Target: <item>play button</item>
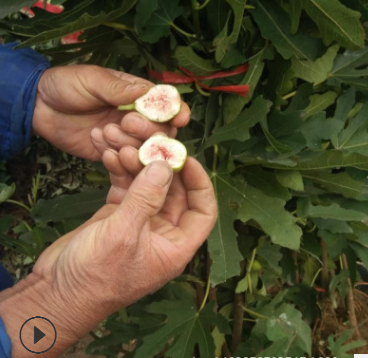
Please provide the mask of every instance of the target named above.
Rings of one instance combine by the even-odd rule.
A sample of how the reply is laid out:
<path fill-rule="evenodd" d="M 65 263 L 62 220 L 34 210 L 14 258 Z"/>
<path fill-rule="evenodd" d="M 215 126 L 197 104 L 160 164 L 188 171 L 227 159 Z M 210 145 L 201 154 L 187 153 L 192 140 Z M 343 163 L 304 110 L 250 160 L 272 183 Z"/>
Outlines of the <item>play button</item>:
<path fill-rule="evenodd" d="M 20 333 L 20 339 L 23 346 L 26 350 L 32 353 L 38 354 L 46 352 L 50 350 L 54 345 L 56 341 L 56 330 L 54 324 L 48 319 L 44 317 L 39 316 L 35 316 L 25 321 L 21 328 Z"/>
<path fill-rule="evenodd" d="M 34 327 L 34 344 L 38 343 L 41 339 L 45 337 L 45 334 L 39 329 L 35 326 Z"/>

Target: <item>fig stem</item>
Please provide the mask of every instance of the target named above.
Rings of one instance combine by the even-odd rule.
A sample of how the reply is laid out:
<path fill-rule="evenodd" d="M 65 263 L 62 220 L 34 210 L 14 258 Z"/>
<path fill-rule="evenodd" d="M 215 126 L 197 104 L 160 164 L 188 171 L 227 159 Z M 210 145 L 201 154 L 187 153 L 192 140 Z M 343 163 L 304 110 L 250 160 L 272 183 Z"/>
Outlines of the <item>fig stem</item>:
<path fill-rule="evenodd" d="M 207 6 L 210 1 L 211 0 L 206 0 L 203 4 L 199 5 L 197 5 L 196 9 L 198 10 L 202 10 L 203 8 Z"/>
<path fill-rule="evenodd" d="M 185 31 L 180 28 L 172 22 L 172 23 L 169 24 L 177 31 L 183 35 L 189 38 L 197 38 L 197 35 L 196 34 L 192 34 Z"/>
<path fill-rule="evenodd" d="M 208 97 L 210 96 L 210 93 L 206 92 L 203 90 L 202 89 L 198 84 L 199 83 L 195 83 L 195 86 L 198 92 L 202 95 Z"/>
<path fill-rule="evenodd" d="M 25 204 L 24 204 L 21 202 L 9 199 L 4 202 L 9 203 L 17 205 L 21 207 L 29 212 L 31 211 L 31 208 Z"/>
<path fill-rule="evenodd" d="M 199 310 L 200 312 L 203 309 L 207 301 L 209 294 L 211 286 L 211 281 L 209 275 L 207 281 L 207 282 L 205 295 L 202 302 L 201 306 Z"/>
<path fill-rule="evenodd" d="M 135 108 L 135 103 L 131 103 L 131 104 L 124 105 L 120 105 L 118 106 L 118 110 L 134 110 Z"/>

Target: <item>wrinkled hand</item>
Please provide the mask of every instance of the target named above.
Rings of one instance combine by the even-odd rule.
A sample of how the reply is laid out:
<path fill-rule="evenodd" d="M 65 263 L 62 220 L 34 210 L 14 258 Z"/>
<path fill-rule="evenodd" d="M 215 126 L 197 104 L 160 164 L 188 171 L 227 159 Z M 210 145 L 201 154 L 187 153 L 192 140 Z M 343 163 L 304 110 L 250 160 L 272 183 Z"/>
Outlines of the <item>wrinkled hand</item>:
<path fill-rule="evenodd" d="M 100 160 L 101 156 L 95 146 L 102 151 L 107 148 L 119 149 L 126 144 L 137 148 L 149 137 L 155 132 L 161 131 L 172 137 L 176 136 L 177 128 L 186 125 L 190 117 L 190 111 L 188 105 L 183 102 L 180 113 L 169 123 L 162 124 L 152 123 L 136 112 L 124 112 L 116 110 L 118 105 L 132 103 L 139 97 L 146 93 L 153 83 L 135 76 L 114 70 L 88 65 L 76 65 L 72 66 L 56 67 L 45 71 L 40 80 L 37 92 L 33 121 L 33 127 L 34 133 L 41 136 L 60 149 L 78 157 L 93 160 Z M 91 142 L 91 135 L 93 140 L 95 145 Z"/>
<path fill-rule="evenodd" d="M 128 305 L 147 294 L 158 289 L 168 281 L 180 274 L 197 250 L 208 236 L 215 223 L 217 214 L 217 206 L 211 181 L 202 167 L 194 158 L 189 157 L 181 172 L 173 175 L 171 168 L 164 162 L 158 161 L 143 168 L 138 159 L 137 149 L 130 147 L 123 147 L 120 151 L 106 150 L 103 154 L 103 162 L 110 172 L 112 185 L 108 196 L 107 203 L 92 219 L 81 227 L 59 239 L 42 254 L 34 268 L 35 273 L 51 283 L 57 288 L 57 294 L 73 312 L 73 316 L 80 320 L 102 319 L 119 308 Z"/>

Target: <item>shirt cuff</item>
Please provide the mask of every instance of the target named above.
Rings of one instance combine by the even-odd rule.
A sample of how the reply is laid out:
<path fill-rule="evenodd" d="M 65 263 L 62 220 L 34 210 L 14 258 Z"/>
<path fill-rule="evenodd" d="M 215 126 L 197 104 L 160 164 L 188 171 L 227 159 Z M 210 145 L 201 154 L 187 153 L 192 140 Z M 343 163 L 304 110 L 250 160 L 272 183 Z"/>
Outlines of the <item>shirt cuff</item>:
<path fill-rule="evenodd" d="M 0 316 L 0 357 L 3 358 L 11 358 L 11 341 L 6 331 L 5 326 Z"/>
<path fill-rule="evenodd" d="M 17 50 L 12 49 L 18 44 L 14 43 L 10 43 L 5 45 L 0 45 L 0 159 L 8 159 L 28 145 L 31 137 L 32 123 L 34 109 L 38 83 L 43 73 L 50 65 L 46 57 L 29 48 L 25 48 Z"/>

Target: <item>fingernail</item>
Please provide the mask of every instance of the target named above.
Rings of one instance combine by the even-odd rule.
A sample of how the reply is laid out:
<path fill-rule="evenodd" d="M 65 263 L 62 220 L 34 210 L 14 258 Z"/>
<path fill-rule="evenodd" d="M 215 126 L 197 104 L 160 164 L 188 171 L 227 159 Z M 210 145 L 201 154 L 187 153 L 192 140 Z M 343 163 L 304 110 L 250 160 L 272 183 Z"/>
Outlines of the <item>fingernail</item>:
<path fill-rule="evenodd" d="M 98 135 L 101 131 L 101 129 L 96 127 L 94 128 L 93 128 L 90 134 L 91 139 L 95 141 L 96 142 L 98 142 L 97 137 Z"/>
<path fill-rule="evenodd" d="M 125 132 L 129 134 L 135 134 L 142 133 L 148 121 L 141 116 L 133 113 L 132 113 L 128 115 L 127 116 L 125 120 L 123 118 L 123 123 L 122 127 Z"/>
<path fill-rule="evenodd" d="M 106 148 L 108 149 L 104 150 L 112 153 L 116 156 L 118 156 L 119 155 L 117 151 L 113 150 L 114 149 Z"/>
<path fill-rule="evenodd" d="M 119 126 L 115 125 L 109 125 L 106 130 L 105 135 L 107 140 L 114 143 L 120 143 L 123 139 L 123 134 Z"/>
<path fill-rule="evenodd" d="M 148 167 L 146 171 L 146 175 L 149 179 L 152 184 L 159 185 L 164 187 L 170 183 L 173 175 L 172 169 L 164 161 L 156 161 L 151 163 Z"/>
<path fill-rule="evenodd" d="M 142 84 L 131 84 L 129 85 L 128 85 L 126 89 L 131 91 L 138 90 L 146 90 L 148 89 L 148 85 Z"/>

